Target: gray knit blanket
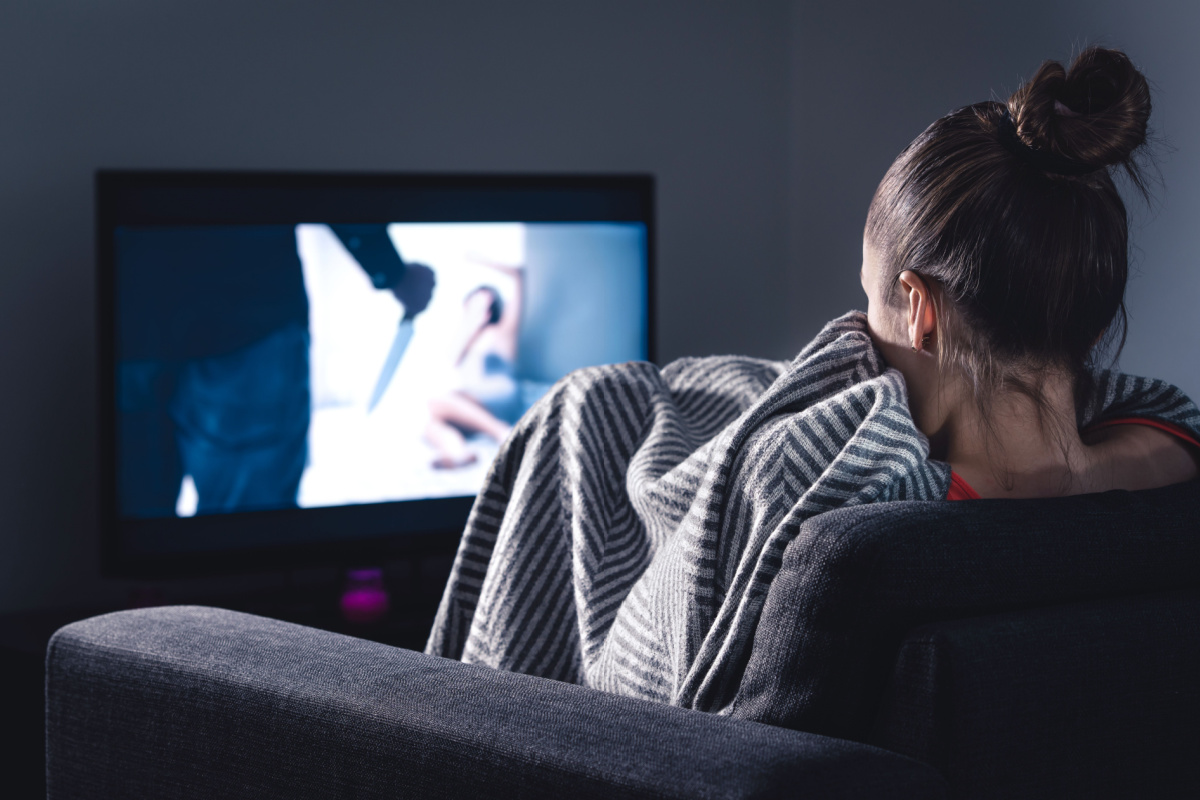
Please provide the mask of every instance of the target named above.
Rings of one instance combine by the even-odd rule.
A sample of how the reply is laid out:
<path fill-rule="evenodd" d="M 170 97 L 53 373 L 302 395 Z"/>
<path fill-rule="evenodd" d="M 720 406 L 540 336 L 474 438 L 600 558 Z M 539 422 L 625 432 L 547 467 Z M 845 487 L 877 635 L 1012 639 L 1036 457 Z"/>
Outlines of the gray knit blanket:
<path fill-rule="evenodd" d="M 738 669 L 729 668 L 744 660 L 784 550 L 806 519 L 834 508 L 885 500 L 944 500 L 950 484 L 950 467 L 928 457 L 928 443 L 910 417 L 903 377 L 885 365 L 867 335 L 865 314 L 854 311 L 831 322 L 791 363 L 736 357 L 687 358 L 660 368 L 646 362 L 587 368 L 567 376 L 524 416 L 500 450 L 473 508 L 425 652 L 707 711 L 721 711 L 736 694 Z M 1093 398 L 1080 412 L 1080 427 L 1111 417 L 1134 415 L 1172 421 L 1200 435 L 1200 410 L 1170 384 L 1105 371 L 1098 373 Z"/>

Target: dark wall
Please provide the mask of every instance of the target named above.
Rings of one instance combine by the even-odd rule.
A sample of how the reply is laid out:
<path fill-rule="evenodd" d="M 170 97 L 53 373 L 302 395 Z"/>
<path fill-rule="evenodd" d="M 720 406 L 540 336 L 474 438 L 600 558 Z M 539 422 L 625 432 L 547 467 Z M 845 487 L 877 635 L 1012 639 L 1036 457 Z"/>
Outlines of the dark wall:
<path fill-rule="evenodd" d="M 1109 0 L 1012 0 L 988 3 L 920 0 L 904 3 L 849 1 L 836 3 L 798 2 L 793 7 L 790 208 L 792 219 L 789 282 L 793 341 L 810 337 L 825 319 L 864 302 L 858 279 L 863 224 L 870 198 L 893 158 L 928 124 L 957 106 L 1007 96 L 1047 58 L 1066 59 L 1089 43 L 1123 47 L 1151 80 L 1154 108 L 1150 124 L 1167 143 L 1157 148 L 1164 183 L 1152 212 L 1128 192 L 1126 202 L 1134 212 L 1132 277 L 1127 294 L 1130 317 L 1129 339 L 1120 364 L 1125 371 L 1165 378 L 1200 397 L 1200 271 L 1197 267 L 1195 221 L 1200 218 L 1200 115 L 1197 88 L 1200 78 L 1199 5 L 1158 0 L 1135 4 Z"/>
<path fill-rule="evenodd" d="M 3 290 L 0 295 L 3 448 L 0 452 L 0 611 L 124 597 L 126 585 L 98 579 L 94 516 L 95 459 L 92 174 L 97 167 L 652 172 L 658 177 L 659 246 L 658 333 L 661 358 L 722 352 L 786 355 L 784 302 L 788 9 L 786 2 L 500 2 L 444 0 L 435 3 L 211 0 L 89 2 L 85 0 L 10 1 L 0 8 L 0 193 Z"/>

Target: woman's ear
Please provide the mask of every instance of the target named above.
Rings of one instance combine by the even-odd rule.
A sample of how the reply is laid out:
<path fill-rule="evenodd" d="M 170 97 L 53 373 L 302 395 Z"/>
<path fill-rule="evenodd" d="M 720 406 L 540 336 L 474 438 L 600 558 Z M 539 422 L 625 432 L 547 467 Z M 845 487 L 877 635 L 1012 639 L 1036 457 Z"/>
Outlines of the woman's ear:
<path fill-rule="evenodd" d="M 914 351 L 926 350 L 936 340 L 937 328 L 937 317 L 931 282 L 912 270 L 905 270 L 898 275 L 898 286 L 905 304 L 906 312 L 907 335 L 910 346 Z"/>

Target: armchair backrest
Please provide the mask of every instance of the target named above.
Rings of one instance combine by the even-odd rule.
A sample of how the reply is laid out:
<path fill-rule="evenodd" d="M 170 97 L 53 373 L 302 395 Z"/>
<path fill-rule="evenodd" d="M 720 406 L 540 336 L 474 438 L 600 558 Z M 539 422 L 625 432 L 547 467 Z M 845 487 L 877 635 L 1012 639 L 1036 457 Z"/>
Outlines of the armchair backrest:
<path fill-rule="evenodd" d="M 870 743 L 934 766 L 947 780 L 955 798 L 1016 797 L 1028 800 L 1065 798 L 1194 797 L 1200 782 L 1200 687 L 1196 680 L 1200 665 L 1200 590 L 1192 589 L 1080 602 L 924 625 L 906 634 L 875 723 Z"/>
<path fill-rule="evenodd" d="M 866 742 L 905 634 L 919 625 L 1077 602 L 1200 587 L 1200 480 L 1154 490 L 1106 493 L 1039 500 L 985 500 L 954 502 L 894 502 L 839 509 L 808 520 L 784 552 L 782 567 L 770 590 L 731 712 L 733 716 Z"/>

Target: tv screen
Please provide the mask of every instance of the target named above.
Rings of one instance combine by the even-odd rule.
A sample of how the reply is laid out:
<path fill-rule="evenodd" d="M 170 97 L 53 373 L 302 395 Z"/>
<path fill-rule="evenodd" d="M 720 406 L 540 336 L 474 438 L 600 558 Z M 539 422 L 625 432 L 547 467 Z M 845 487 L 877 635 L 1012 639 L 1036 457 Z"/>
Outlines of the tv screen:
<path fill-rule="evenodd" d="M 451 549 L 501 442 L 521 416 L 567 372 L 590 365 L 651 358 L 652 181 L 647 177 L 361 175 L 103 171 L 97 177 L 103 520 L 106 567 L 118 574 L 249 568 L 317 561 L 357 562 L 434 548 Z"/>

